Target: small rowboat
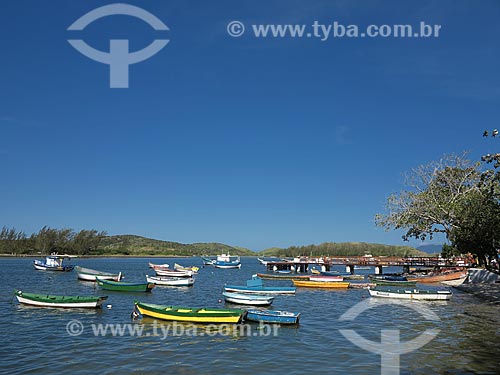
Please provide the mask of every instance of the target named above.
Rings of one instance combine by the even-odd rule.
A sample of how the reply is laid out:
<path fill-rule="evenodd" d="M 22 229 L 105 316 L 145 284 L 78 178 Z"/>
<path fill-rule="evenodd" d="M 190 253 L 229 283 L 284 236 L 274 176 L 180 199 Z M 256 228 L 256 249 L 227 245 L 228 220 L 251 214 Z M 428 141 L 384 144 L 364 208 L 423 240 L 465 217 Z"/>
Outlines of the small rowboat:
<path fill-rule="evenodd" d="M 297 291 L 295 287 L 264 287 L 261 277 L 255 276 L 246 282 L 246 286 L 224 285 L 224 291 L 231 292 L 243 293 L 258 294 L 293 294 Z"/>
<path fill-rule="evenodd" d="M 191 271 L 195 274 L 197 274 L 199 270 L 199 267 L 196 266 L 192 266 L 186 267 L 176 263 L 174 263 L 174 269 L 180 271 Z"/>
<path fill-rule="evenodd" d="M 370 296 L 375 297 L 389 298 L 404 299 L 427 300 L 449 300 L 453 294 L 450 291 L 444 290 L 433 291 L 429 290 L 407 289 L 369 289 Z"/>
<path fill-rule="evenodd" d="M 157 285 L 178 286 L 191 286 L 194 284 L 195 280 L 194 278 L 174 277 L 161 277 L 150 276 L 146 275 L 146 278 L 149 283 L 152 283 Z"/>
<path fill-rule="evenodd" d="M 237 304 L 244 305 L 250 305 L 263 306 L 272 304 L 274 297 L 272 296 L 259 295 L 255 295 L 243 293 L 223 292 L 223 294 L 225 301 Z"/>
<path fill-rule="evenodd" d="M 100 279 L 98 276 L 96 279 L 97 284 L 103 289 L 112 291 L 133 292 L 150 292 L 154 288 L 155 284 L 147 282 L 145 283 L 131 283 Z"/>
<path fill-rule="evenodd" d="M 267 323 L 286 324 L 299 324 L 300 313 L 289 312 L 285 311 L 274 310 L 248 309 L 244 317 L 245 320 L 252 321 Z"/>
<path fill-rule="evenodd" d="M 348 288 L 350 284 L 349 282 L 333 281 L 321 281 L 299 280 L 294 280 L 296 279 L 292 280 L 295 286 L 300 287 L 322 288 Z"/>
<path fill-rule="evenodd" d="M 148 264 L 150 268 L 155 269 L 153 270 L 160 269 L 169 269 L 169 264 L 154 264 L 150 262 Z"/>
<path fill-rule="evenodd" d="M 77 273 L 78 279 L 86 281 L 96 281 L 96 277 L 106 280 L 110 280 L 119 281 L 123 278 L 121 271 L 119 274 L 115 274 L 107 272 L 103 272 L 91 269 L 78 266 L 75 266 L 75 270 Z"/>
<path fill-rule="evenodd" d="M 160 319 L 167 320 L 202 323 L 239 323 L 242 319 L 245 310 L 237 309 L 198 308 L 160 305 L 140 303 L 136 300 L 135 305 L 142 315 Z"/>
<path fill-rule="evenodd" d="M 15 294 L 19 302 L 20 303 L 28 305 L 44 307 L 73 308 L 100 308 L 102 304 L 108 297 L 106 296 L 63 296 L 31 293 L 27 293 L 17 290 Z"/>
<path fill-rule="evenodd" d="M 402 276 L 380 275 L 382 276 L 370 276 L 369 278 L 371 282 L 381 286 L 394 286 L 415 287 L 416 285 L 416 281 L 409 281 L 406 277 Z"/>
<path fill-rule="evenodd" d="M 203 261 L 204 265 L 214 265 L 215 261 L 215 259 L 211 259 L 206 257 L 201 257 L 202 261 Z"/>
<path fill-rule="evenodd" d="M 370 279 L 371 282 L 381 286 L 394 286 L 411 287 L 415 287 L 416 285 L 416 281 L 409 281 L 397 280 L 377 279 Z"/>
<path fill-rule="evenodd" d="M 193 275 L 193 271 L 189 270 L 181 271 L 168 268 L 169 269 L 154 269 L 157 276 L 179 277 L 192 277 Z"/>
<path fill-rule="evenodd" d="M 329 282 L 327 281 L 336 282 L 343 281 L 343 276 L 333 276 L 311 275 L 309 278 L 310 281 Z"/>
<path fill-rule="evenodd" d="M 422 276 L 412 277 L 408 277 L 408 280 L 417 282 L 422 283 L 436 283 L 446 281 L 456 280 L 464 278 L 468 275 L 468 270 L 452 270 L 450 271 L 444 271 L 433 274 Z"/>

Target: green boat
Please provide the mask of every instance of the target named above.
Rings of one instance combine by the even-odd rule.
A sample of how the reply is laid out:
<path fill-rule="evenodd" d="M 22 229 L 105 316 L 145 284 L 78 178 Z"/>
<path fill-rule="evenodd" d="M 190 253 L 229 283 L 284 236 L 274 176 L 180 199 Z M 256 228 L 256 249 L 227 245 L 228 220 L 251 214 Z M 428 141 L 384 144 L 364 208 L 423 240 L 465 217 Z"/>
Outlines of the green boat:
<path fill-rule="evenodd" d="M 100 308 L 102 304 L 108 297 L 106 296 L 65 296 L 42 294 L 26 293 L 16 289 L 15 294 L 20 304 L 44 307 L 76 308 Z"/>
<path fill-rule="evenodd" d="M 149 304 L 141 303 L 135 300 L 135 306 L 143 316 L 147 316 L 160 319 L 167 320 L 201 323 L 239 323 L 242 319 L 245 311 L 240 309 L 229 309 L 207 308 L 198 308 Z"/>
<path fill-rule="evenodd" d="M 394 280 L 380 279 L 371 279 L 371 282 L 376 284 L 378 286 L 396 286 L 411 287 L 415 287 L 417 282 L 413 281 Z"/>
<path fill-rule="evenodd" d="M 147 282 L 143 283 L 133 283 L 114 281 L 110 280 L 106 280 L 96 277 L 96 281 L 99 286 L 103 289 L 112 291 L 133 292 L 150 292 L 154 288 L 155 284 Z"/>

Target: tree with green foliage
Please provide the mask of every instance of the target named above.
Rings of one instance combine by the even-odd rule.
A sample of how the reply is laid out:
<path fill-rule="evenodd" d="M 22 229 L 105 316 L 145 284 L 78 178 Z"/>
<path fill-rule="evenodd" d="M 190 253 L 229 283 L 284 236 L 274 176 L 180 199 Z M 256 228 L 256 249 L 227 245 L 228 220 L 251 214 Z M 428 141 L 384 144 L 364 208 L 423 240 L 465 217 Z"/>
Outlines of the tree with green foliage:
<path fill-rule="evenodd" d="M 407 189 L 399 193 L 392 194 L 388 197 L 386 207 L 387 214 L 377 214 L 375 218 L 376 225 L 387 230 L 396 229 L 402 229 L 406 231 L 403 235 L 404 240 L 415 238 L 423 241 L 427 238 L 432 239 L 434 234 L 443 233 L 448 239 L 453 231 L 460 226 L 460 208 L 471 192 L 477 191 L 481 175 L 478 164 L 473 164 L 462 155 L 449 155 L 436 162 L 420 166 L 407 175 L 405 181 Z"/>
<path fill-rule="evenodd" d="M 444 249 L 443 255 L 449 256 L 458 253 L 471 253 L 477 256 L 480 264 L 487 265 L 490 258 L 495 257 L 500 246 L 500 173 L 500 153 L 483 155 L 482 161 L 487 164 L 493 163 L 494 169 L 490 169 L 478 162 L 473 164 L 463 156 L 449 156 L 425 166 L 421 166 L 412 172 L 407 180 L 407 190 L 400 193 L 389 196 L 386 207 L 388 213 L 376 215 L 375 220 L 377 225 L 386 229 L 405 229 L 403 239 L 415 238 L 424 240 L 436 233 L 443 233 L 452 244 Z M 498 131 L 494 130 L 492 136 L 498 135 Z"/>

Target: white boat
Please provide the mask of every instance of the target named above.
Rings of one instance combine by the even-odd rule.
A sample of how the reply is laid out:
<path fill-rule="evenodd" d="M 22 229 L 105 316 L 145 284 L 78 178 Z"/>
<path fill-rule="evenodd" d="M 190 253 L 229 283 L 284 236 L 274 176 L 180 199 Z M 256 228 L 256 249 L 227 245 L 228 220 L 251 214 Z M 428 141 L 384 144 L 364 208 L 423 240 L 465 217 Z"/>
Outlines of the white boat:
<path fill-rule="evenodd" d="M 108 297 L 106 296 L 65 296 L 41 294 L 29 293 L 25 293 L 19 290 L 14 293 L 19 302 L 19 303 L 29 305 L 41 307 L 75 308 L 99 308 Z"/>
<path fill-rule="evenodd" d="M 73 265 L 66 265 L 65 263 L 66 259 L 72 258 L 73 256 L 66 255 L 60 256 L 55 254 L 51 254 L 53 255 L 48 256 L 43 260 L 34 260 L 33 265 L 36 270 L 53 271 L 60 271 L 65 272 L 72 271 L 74 267 Z"/>
<path fill-rule="evenodd" d="M 178 270 L 174 270 L 169 268 L 167 269 L 154 269 L 155 272 L 157 276 L 179 277 L 192 277 L 193 275 L 193 271 L 189 270 L 182 271 Z"/>
<path fill-rule="evenodd" d="M 441 283 L 450 286 L 457 286 L 461 285 L 467 280 L 468 276 L 468 274 L 465 275 L 458 279 L 453 280 L 441 281 Z"/>
<path fill-rule="evenodd" d="M 222 254 L 218 256 L 214 264 L 215 268 L 222 268 L 226 269 L 233 268 L 241 268 L 241 261 L 239 256 L 231 256 L 228 254 Z"/>
<path fill-rule="evenodd" d="M 225 301 L 237 304 L 244 305 L 270 305 L 275 298 L 272 296 L 258 295 L 239 293 L 223 292 L 223 294 Z"/>
<path fill-rule="evenodd" d="M 191 286 L 194 284 L 195 280 L 194 278 L 174 277 L 160 277 L 150 276 L 146 275 L 147 280 L 149 283 L 153 283 L 157 285 L 178 286 Z"/>
<path fill-rule="evenodd" d="M 453 294 L 450 291 L 444 290 L 433 291 L 429 290 L 407 289 L 369 289 L 370 296 L 374 297 L 389 298 L 404 299 L 425 300 L 449 300 Z"/>
<path fill-rule="evenodd" d="M 338 281 L 340 282 L 344 280 L 344 277 L 342 276 L 331 276 L 315 275 L 311 275 L 309 278 L 310 281 L 316 281 L 325 282 L 334 281 Z"/>
<path fill-rule="evenodd" d="M 195 266 L 190 266 L 188 267 L 180 265 L 181 264 L 174 263 L 174 269 L 180 271 L 191 271 L 195 274 L 197 274 L 199 270 L 199 267 Z"/>
<path fill-rule="evenodd" d="M 75 270 L 77 273 L 78 279 L 86 281 L 96 281 L 96 277 L 106 280 L 110 280 L 119 281 L 123 278 L 121 272 L 117 274 L 107 272 L 103 272 L 91 269 L 78 266 L 75 266 Z"/>
<path fill-rule="evenodd" d="M 149 262 L 148 264 L 150 268 L 155 269 L 169 269 L 169 264 L 156 264 Z"/>

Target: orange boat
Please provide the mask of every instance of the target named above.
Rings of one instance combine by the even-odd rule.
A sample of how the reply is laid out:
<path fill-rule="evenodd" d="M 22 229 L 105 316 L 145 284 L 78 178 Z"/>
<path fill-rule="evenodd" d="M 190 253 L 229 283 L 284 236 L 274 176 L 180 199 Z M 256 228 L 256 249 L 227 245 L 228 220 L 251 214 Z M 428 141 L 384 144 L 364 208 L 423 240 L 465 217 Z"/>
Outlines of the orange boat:
<path fill-rule="evenodd" d="M 413 277 L 407 276 L 407 281 L 415 281 L 419 283 L 436 283 L 446 281 L 456 280 L 461 279 L 466 277 L 469 271 L 461 269 L 459 270 L 453 269 L 455 270 L 450 270 L 431 273 L 427 275 L 417 276 Z"/>

